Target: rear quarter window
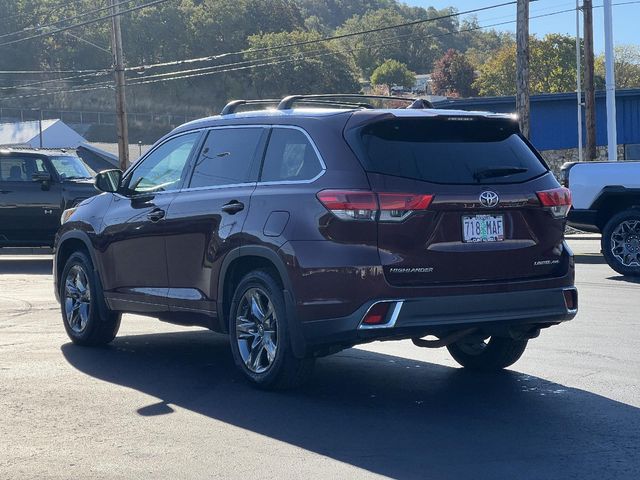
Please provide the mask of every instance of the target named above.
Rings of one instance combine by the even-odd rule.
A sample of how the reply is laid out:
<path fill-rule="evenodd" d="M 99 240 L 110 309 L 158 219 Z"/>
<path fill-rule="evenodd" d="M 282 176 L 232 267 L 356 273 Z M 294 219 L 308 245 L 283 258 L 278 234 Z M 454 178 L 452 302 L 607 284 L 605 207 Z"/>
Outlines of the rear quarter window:
<path fill-rule="evenodd" d="M 366 171 L 443 184 L 487 184 L 524 182 L 546 173 L 548 169 L 544 163 L 519 135 L 512 121 L 505 119 L 479 119 L 463 117 L 467 120 L 449 120 L 441 118 L 399 118 L 387 119 L 363 126 L 347 133 L 348 140 Z"/>

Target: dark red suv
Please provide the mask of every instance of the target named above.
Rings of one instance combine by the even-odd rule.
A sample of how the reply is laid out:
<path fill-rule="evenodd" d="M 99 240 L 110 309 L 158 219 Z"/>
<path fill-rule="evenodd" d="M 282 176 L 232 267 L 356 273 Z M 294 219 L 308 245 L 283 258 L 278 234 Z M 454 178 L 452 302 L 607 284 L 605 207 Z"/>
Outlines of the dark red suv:
<path fill-rule="evenodd" d="M 149 153 L 124 173 L 109 170 L 96 176 L 96 187 L 104 192 L 65 212 L 56 240 L 55 279 L 66 331 L 74 343 L 86 345 L 106 344 L 115 338 L 122 313 L 148 314 L 173 323 L 202 326 L 229 335 L 232 353 L 241 371 L 255 384 L 273 389 L 294 386 L 309 374 L 315 358 L 373 340 L 411 339 L 420 347 L 447 347 L 457 362 L 473 369 L 501 369 L 514 363 L 541 329 L 573 318 L 577 311 L 573 256 L 562 237 L 571 194 L 558 183 L 541 157 L 519 132 L 516 120 L 509 115 L 432 109 L 423 101 L 413 102 L 409 108 L 372 108 L 370 97 L 291 96 L 272 109 L 235 113 L 242 105 L 261 102 L 231 102 L 221 115 L 185 124 L 161 139 Z"/>

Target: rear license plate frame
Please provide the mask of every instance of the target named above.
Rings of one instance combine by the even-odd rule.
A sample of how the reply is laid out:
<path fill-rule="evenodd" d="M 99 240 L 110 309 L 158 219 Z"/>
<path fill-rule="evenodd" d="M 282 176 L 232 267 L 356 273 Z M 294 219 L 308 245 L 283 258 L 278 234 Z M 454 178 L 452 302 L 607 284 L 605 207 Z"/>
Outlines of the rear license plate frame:
<path fill-rule="evenodd" d="M 501 242 L 505 240 L 504 227 L 504 214 L 486 214 L 464 215 L 461 217 L 462 235 L 462 243 L 488 243 Z M 470 224 L 467 222 L 475 222 Z"/>

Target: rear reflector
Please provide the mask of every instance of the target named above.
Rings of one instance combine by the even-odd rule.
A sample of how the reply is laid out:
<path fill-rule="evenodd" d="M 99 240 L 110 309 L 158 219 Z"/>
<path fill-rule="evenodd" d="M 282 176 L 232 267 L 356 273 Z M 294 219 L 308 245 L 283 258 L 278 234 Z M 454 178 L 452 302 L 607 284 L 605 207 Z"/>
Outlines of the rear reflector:
<path fill-rule="evenodd" d="M 325 190 L 318 193 L 317 197 L 326 208 L 339 218 L 349 220 L 375 220 L 379 210 L 381 221 L 401 221 L 415 211 L 428 209 L 433 199 L 433 195 L 423 194 L 397 193 L 376 193 L 368 191 L 357 191 Z"/>
<path fill-rule="evenodd" d="M 554 217 L 566 217 L 567 214 L 571 206 L 572 198 L 570 190 L 564 187 L 558 187 L 560 188 L 537 192 L 537 195 L 542 205 L 550 210 Z"/>
<path fill-rule="evenodd" d="M 568 289 L 563 291 L 565 303 L 568 310 L 576 310 L 577 308 L 577 290 L 573 289 Z"/>
<path fill-rule="evenodd" d="M 386 323 L 386 319 L 389 309 L 390 303 L 386 302 L 382 302 L 376 304 L 371 307 L 363 319 L 362 323 L 368 325 L 378 325 Z"/>

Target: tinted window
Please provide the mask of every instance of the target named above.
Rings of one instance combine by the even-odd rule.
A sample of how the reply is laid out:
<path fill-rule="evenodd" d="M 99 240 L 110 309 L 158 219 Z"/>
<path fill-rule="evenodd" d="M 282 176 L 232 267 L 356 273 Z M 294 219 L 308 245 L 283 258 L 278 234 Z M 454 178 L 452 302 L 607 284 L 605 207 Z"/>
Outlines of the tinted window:
<path fill-rule="evenodd" d="M 322 167 L 313 147 L 304 133 L 296 129 L 282 128 L 274 128 L 271 135 L 267 149 L 261 177 L 261 181 L 295 181 L 312 179 L 322 171 Z"/>
<path fill-rule="evenodd" d="M 547 168 L 516 132 L 514 124 L 509 120 L 497 120 L 392 119 L 370 124 L 349 135 L 351 143 L 367 171 L 439 183 L 455 184 L 523 182 L 547 172 Z"/>
<path fill-rule="evenodd" d="M 190 154 L 199 137 L 199 133 L 191 133 L 174 138 L 164 143 L 153 151 L 141 161 L 140 165 L 135 168 L 129 180 L 129 190 L 135 193 L 141 193 L 155 191 L 165 191 L 174 190 L 181 187 L 186 168 L 186 164 Z"/>
<path fill-rule="evenodd" d="M 45 166 L 43 159 L 35 157 L 0 157 L 0 181 L 30 182 L 34 173 L 48 173 Z"/>
<path fill-rule="evenodd" d="M 244 183 L 251 181 L 251 171 L 254 159 L 264 131 L 262 128 L 228 128 L 224 129 L 215 129 L 210 131 L 197 161 L 191 181 L 190 187 L 201 187 L 225 185 Z"/>

